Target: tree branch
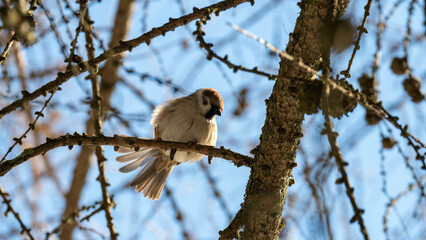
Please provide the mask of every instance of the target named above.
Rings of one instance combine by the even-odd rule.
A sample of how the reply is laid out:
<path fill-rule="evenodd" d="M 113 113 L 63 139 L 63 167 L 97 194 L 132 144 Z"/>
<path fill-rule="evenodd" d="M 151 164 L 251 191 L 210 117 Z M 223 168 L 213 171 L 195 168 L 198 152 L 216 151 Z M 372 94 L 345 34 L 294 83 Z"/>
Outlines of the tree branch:
<path fill-rule="evenodd" d="M 22 234 L 26 233 L 29 239 L 33 240 L 36 239 L 32 236 L 31 232 L 31 229 L 27 227 L 26 226 L 21 219 L 20 216 L 12 206 L 11 204 L 11 200 L 9 198 L 8 200 L 9 194 L 5 192 L 4 192 L 2 188 L 0 186 L 0 195 L 1 195 L 3 199 L 3 203 L 7 206 L 5 213 L 5 215 L 6 217 L 8 213 L 11 212 L 19 223 L 22 230 L 21 233 Z"/>
<path fill-rule="evenodd" d="M 353 62 L 356 52 L 360 49 L 360 45 L 361 37 L 363 33 L 368 33 L 367 29 L 365 27 L 366 22 L 368 17 L 370 13 L 370 8 L 372 4 L 373 0 L 368 0 L 368 1 L 364 8 L 364 14 L 363 18 L 362 23 L 361 25 L 357 27 L 358 32 L 359 31 L 357 39 L 355 43 L 355 47 L 354 48 L 346 70 L 341 71 L 341 74 L 345 76 L 346 78 L 350 78 L 350 72 L 351 66 Z"/>
<path fill-rule="evenodd" d="M 77 208 L 79 202 L 84 188 L 87 182 L 86 181 L 90 166 L 90 159 L 95 149 L 83 145 L 77 158 L 77 162 L 74 168 L 71 186 L 66 197 L 66 204 L 62 215 L 66 216 Z M 107 60 L 104 66 L 99 72 L 103 74 L 100 89 L 100 95 L 103 99 L 98 99 L 98 97 L 93 97 L 92 101 L 103 101 L 100 105 L 101 116 L 106 109 L 110 109 L 110 98 L 115 88 L 115 84 L 118 78 L 118 65 L 113 63 L 121 61 L 121 54 Z M 109 44 L 111 48 L 119 43 L 120 39 L 125 39 L 130 25 L 134 0 L 120 0 L 116 11 L 114 23 Z M 76 29 L 77 32 L 80 29 L 85 32 L 86 42 L 86 47 L 89 61 L 95 57 L 95 51 L 92 37 L 96 37 L 93 27 L 93 23 L 88 13 L 87 1 L 80 1 L 80 15 L 79 15 L 81 27 Z M 86 122 L 86 132 L 90 135 L 95 135 L 96 128 L 101 128 L 101 124 L 95 125 L 96 120 L 93 113 Z M 61 240 L 71 240 L 75 226 L 78 224 L 70 224 L 65 226 L 60 236 Z M 111 237 L 115 236 L 113 228 L 109 228 Z M 96 73 L 91 71 L 89 76 L 92 78 Z M 103 203 L 108 202 L 107 198 Z M 107 205 L 104 204 L 101 209 Z"/>
<path fill-rule="evenodd" d="M 137 149 L 143 147 L 162 149 L 166 150 L 173 148 L 182 151 L 187 151 L 194 152 L 210 156 L 221 158 L 232 161 L 237 167 L 244 166 L 250 167 L 253 164 L 254 158 L 234 152 L 223 147 L 217 148 L 211 146 L 179 142 L 165 141 L 150 139 L 143 139 L 135 137 L 127 137 L 115 135 L 111 137 L 99 135 L 100 136 L 89 136 L 84 133 L 81 135 L 75 132 L 74 135 L 69 134 L 53 139 L 47 138 L 45 143 L 35 147 L 26 149 L 18 156 L 11 160 L 7 160 L 0 164 L 0 176 L 3 176 L 13 168 L 38 155 L 44 154 L 53 149 L 64 146 L 69 146 L 70 149 L 74 145 L 81 145 L 96 146 L 103 145 L 128 147 Z"/>
<path fill-rule="evenodd" d="M 107 178 L 105 174 L 105 162 L 107 159 L 105 156 L 103 146 L 96 146 L 96 151 L 97 162 L 99 173 L 97 180 L 100 182 L 102 194 L 102 208 L 104 211 L 107 224 L 110 234 L 110 239 L 116 240 L 118 235 L 114 225 L 111 210 L 115 205 L 111 198 L 107 188 L 109 184 Z M 92 70 L 89 76 L 92 84 L 92 92 L 91 113 L 91 118 L 93 118 L 93 123 L 96 136 L 102 134 L 102 119 L 101 100 L 99 82 L 97 73 L 92 74 Z M 85 15 L 81 15 L 81 23 L 84 19 L 88 19 L 88 27 L 84 30 L 85 34 L 86 42 L 86 48 L 88 56 L 88 59 L 93 59 L 95 55 L 95 51 L 94 47 L 93 38 L 90 31 L 87 29 L 91 29 L 89 12 L 88 5 L 88 0 L 80 0 L 80 10 L 85 10 Z"/>
<path fill-rule="evenodd" d="M 354 189 L 349 180 L 345 167 L 348 164 L 344 160 L 337 141 L 337 133 L 334 132 L 333 128 L 333 124 L 330 117 L 328 109 L 329 107 L 329 98 L 330 88 L 328 79 L 329 75 L 329 63 L 330 65 L 329 56 L 329 46 L 327 49 L 327 53 L 323 55 L 324 63 L 323 67 L 324 77 L 323 76 L 324 86 L 322 96 L 323 110 L 325 121 L 325 126 L 329 143 L 331 148 L 331 153 L 334 157 L 337 164 L 338 169 L 341 174 L 341 178 L 336 180 L 336 184 L 344 183 L 346 189 L 346 193 L 348 197 L 354 212 L 354 216 L 351 218 L 350 223 L 357 221 L 360 227 L 361 234 L 362 234 L 365 240 L 369 240 L 369 236 L 362 217 L 364 210 L 359 208 L 356 201 L 354 194 L 353 195 Z"/>
<path fill-rule="evenodd" d="M 96 68 L 96 66 L 106 60 L 126 51 L 130 51 L 135 47 L 139 46 L 140 44 L 145 43 L 149 45 L 152 39 L 161 35 L 165 36 L 166 32 L 173 31 L 178 27 L 182 26 L 196 19 L 198 19 L 209 14 L 214 10 L 218 13 L 245 2 L 250 2 L 254 5 L 254 0 L 235 0 L 231 1 L 225 0 L 223 1 L 201 9 L 194 8 L 192 13 L 176 19 L 169 18 L 169 22 L 158 28 L 153 28 L 148 32 L 134 39 L 127 41 L 121 41 L 119 45 L 112 48 L 99 55 L 99 56 L 87 62 L 90 66 Z M 24 106 L 24 104 L 42 95 L 46 95 L 47 92 L 56 88 L 71 78 L 80 74 L 88 70 L 85 66 L 77 66 L 72 69 L 68 70 L 64 73 L 59 72 L 56 79 L 44 85 L 30 94 L 17 100 L 0 110 L 0 119 L 5 115 L 15 110 L 20 107 Z"/>

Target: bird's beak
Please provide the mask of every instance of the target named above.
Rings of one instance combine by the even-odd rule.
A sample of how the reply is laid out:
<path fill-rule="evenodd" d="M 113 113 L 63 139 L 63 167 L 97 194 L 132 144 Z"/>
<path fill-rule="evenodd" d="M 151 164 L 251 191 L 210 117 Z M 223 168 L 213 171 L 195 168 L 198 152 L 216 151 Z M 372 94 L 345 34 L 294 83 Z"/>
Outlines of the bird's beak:
<path fill-rule="evenodd" d="M 213 107 L 213 111 L 215 115 L 221 116 L 221 112 L 219 108 Z"/>

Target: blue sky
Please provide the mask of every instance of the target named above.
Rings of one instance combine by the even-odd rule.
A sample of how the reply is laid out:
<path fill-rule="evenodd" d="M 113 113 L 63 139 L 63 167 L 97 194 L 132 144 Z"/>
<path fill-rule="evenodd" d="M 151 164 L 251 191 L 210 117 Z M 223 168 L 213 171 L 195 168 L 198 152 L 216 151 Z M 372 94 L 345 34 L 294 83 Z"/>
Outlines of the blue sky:
<path fill-rule="evenodd" d="M 212 87 L 217 89 L 225 100 L 225 109 L 222 117 L 218 118 L 218 146 L 223 146 L 244 154 L 257 145 L 265 117 L 264 99 L 269 98 L 274 82 L 262 77 L 242 72 L 234 73 L 220 62 L 205 60 L 206 52 L 198 47 L 191 32 L 195 30 L 195 21 L 166 35 L 155 38 L 149 47 L 142 45 L 125 54 L 124 66 L 165 79 L 169 79 L 190 93 L 201 87 Z M 204 28 L 206 41 L 213 43 L 223 42 L 213 48 L 221 56 L 228 54 L 231 61 L 250 68 L 257 66 L 264 71 L 276 74 L 279 67 L 279 57 L 270 55 L 262 45 L 234 31 L 227 23 L 234 23 L 265 39 L 280 49 L 285 48 L 299 12 L 296 2 L 288 0 L 273 4 L 268 1 L 257 1 L 253 7 L 246 3 L 212 18 Z M 364 120 L 365 110 L 359 106 L 340 120 L 334 119 L 335 129 L 340 133 L 338 143 L 353 143 L 342 147 L 343 156 L 349 163 L 348 172 L 352 183 L 356 186 L 355 195 L 360 206 L 366 210 L 364 217 L 371 239 L 385 239 L 382 229 L 382 218 L 388 200 L 381 191 L 380 160 L 381 132 L 386 132 L 384 125 L 368 127 Z M 122 239 L 182 239 L 181 225 L 175 219 L 175 214 L 170 199 L 163 194 L 159 201 L 152 201 L 128 188 L 123 189 L 136 173 L 124 174 L 117 172 L 121 165 L 113 159 L 119 155 L 106 146 L 106 171 L 117 205 L 113 212 L 116 227 Z M 184 216 L 183 225 L 195 239 L 218 239 L 218 231 L 226 227 L 229 222 L 225 213 L 217 200 L 199 163 L 182 164 L 175 168 L 166 183 Z M 382 68 L 378 71 L 379 86 L 379 98 L 384 106 L 400 117 L 400 122 L 410 126 L 409 130 L 419 138 L 425 140 L 425 102 L 417 104 L 411 103 L 402 87 L 402 77 L 391 74 L 389 67 L 393 57 L 403 55 L 402 42 L 406 20 L 407 3 L 403 3 L 390 20 L 389 29 L 385 31 L 383 38 Z M 316 164 L 317 156 L 328 152 L 328 144 L 325 137 L 318 135 L 324 125 L 321 113 L 305 117 L 302 145 L 306 152 L 306 159 L 299 154 L 296 161 L 300 164 L 293 174 L 297 184 L 290 187 L 289 194 L 296 200 L 288 200 L 283 213 L 291 212 L 300 219 L 299 223 L 288 220 L 286 230 L 292 239 L 306 239 L 318 229 L 311 229 L 313 212 L 305 212 L 313 206 L 308 187 L 303 178 L 303 164 Z M 40 202 L 40 217 L 46 222 L 57 222 L 64 206 L 62 199 L 51 182 L 44 179 L 40 190 L 31 187 L 32 177 L 28 162 L 15 169 L 5 177 L 0 179 L 0 185 L 14 195 L 25 189 L 13 202 L 26 222 L 30 223 L 33 216 L 27 208 L 28 199 Z M 60 103 L 59 108 L 63 112 L 51 125 L 52 135 L 57 136 L 73 131 L 84 132 L 89 107 L 80 101 L 87 97 L 86 91 L 90 91 L 90 86 L 83 75 L 72 79 L 62 86 L 63 90 L 55 95 L 54 100 Z M 112 106 L 119 108 L 125 118 L 133 119 L 130 132 L 115 119 L 104 123 L 105 135 L 124 134 L 148 138 L 153 137 L 153 130 L 149 123 L 151 110 L 123 85 L 118 84 L 112 99 Z M 232 214 L 237 212 L 242 201 L 250 169 L 238 168 L 223 159 L 215 159 L 208 169 Z M 329 195 L 326 202 L 332 210 L 332 219 L 336 239 L 357 239 L 361 238 L 357 224 L 348 224 L 352 211 L 341 185 L 332 184 L 339 175 L 335 168 L 330 168 L 329 184 L 322 189 Z M 144 15 L 141 0 L 135 6 L 128 40 L 143 34 L 143 20 L 146 29 L 161 26 L 171 17 L 175 18 L 181 15 L 177 1 L 156 0 L 150 1 L 148 15 Z M 352 69 L 350 83 L 358 87 L 356 79 L 368 70 L 374 60 L 376 12 L 378 8 L 374 5 L 367 26 L 370 34 L 364 35 Z M 403 160 L 396 149 L 384 151 L 388 190 L 392 197 L 404 190 L 412 180 Z M 26 48 L 25 52 L 29 71 L 62 61 L 58 46 L 51 33 L 35 46 Z M 106 44 L 109 38 L 108 30 L 113 23 L 117 1 L 91 2 L 90 13 L 95 22 L 95 27 Z M 158 104 L 173 97 L 182 96 L 161 85 L 147 80 L 142 82 L 139 77 L 126 73 L 122 68 L 119 75 L 139 88 L 153 103 Z M 68 189 L 79 147 L 75 147 L 72 151 L 57 148 L 49 153 L 53 165 L 58 166 L 60 181 L 64 189 Z M 425 78 L 425 39 L 419 43 L 413 43 L 409 50 L 409 62 L 416 76 Z M 97 168 L 94 164 L 90 170 L 87 183 L 80 204 L 89 205 L 101 198 L 99 184 L 95 180 L 98 175 Z M 1 119 L 1 138 L 8 141 L 21 132 L 27 122 L 10 115 Z M 403 222 L 409 223 L 410 213 L 417 202 L 419 193 L 415 191 L 396 206 L 402 214 Z M 237 105 L 235 97 L 239 90 L 245 87 L 249 89 L 247 111 L 240 117 L 231 116 Z M 335 73 L 345 69 L 351 52 L 347 50 L 341 54 L 332 56 L 332 65 Z M 108 235 L 103 212 L 84 224 Z M 353 14 L 352 20 L 358 25 L 361 21 L 364 2 L 348 7 L 348 15 Z M 416 7 L 412 29 L 414 33 L 423 33 L 421 7 Z M 187 13 L 195 6 L 200 7 L 211 5 L 214 1 L 192 1 L 182 1 Z M 414 159 L 413 152 L 399 136 L 399 132 L 391 127 L 405 154 Z M 15 222 L 11 217 L 5 218 L 1 215 L 0 220 L 8 223 L 0 227 L 0 233 L 7 232 L 8 226 L 14 226 Z M 390 226 L 400 230 L 398 216 L 392 211 Z M 416 236 L 421 230 L 418 226 L 410 229 L 403 237 Z M 45 1 L 53 14 L 57 14 L 55 1 Z M 11 95 L 18 94 L 19 85 L 11 84 Z M 78 106 L 78 110 L 70 110 L 62 106 L 68 103 Z M 30 84 L 30 90 L 37 89 L 41 85 L 41 81 Z M 75 239 L 85 239 L 86 235 L 77 230 Z M 388 13 L 392 4 L 382 2 L 384 11 Z M 420 177 L 425 174 L 419 171 L 419 164 L 411 161 Z M 250 20 L 249 16 L 262 9 L 263 13 Z M 4 153 L 10 144 L 1 144 L 0 152 Z M 83 53 L 83 38 L 79 38 L 80 48 Z M 56 225 L 45 225 L 47 231 Z M 35 103 L 33 108 L 38 109 L 42 105 Z M 247 19 L 256 23 L 246 25 Z M 183 42 L 188 43 L 188 49 L 184 48 Z M 8 101 L 2 99 L 1 107 Z M 395 50 L 389 51 L 390 47 L 395 45 Z M 61 33 L 66 29 L 60 25 Z M 97 48 L 96 56 L 102 52 Z M 42 79 L 43 83 L 53 79 Z M 18 148 L 12 154 L 20 153 Z M 289 201 L 294 204 L 290 210 Z M 424 208 L 424 199 L 420 206 Z"/>

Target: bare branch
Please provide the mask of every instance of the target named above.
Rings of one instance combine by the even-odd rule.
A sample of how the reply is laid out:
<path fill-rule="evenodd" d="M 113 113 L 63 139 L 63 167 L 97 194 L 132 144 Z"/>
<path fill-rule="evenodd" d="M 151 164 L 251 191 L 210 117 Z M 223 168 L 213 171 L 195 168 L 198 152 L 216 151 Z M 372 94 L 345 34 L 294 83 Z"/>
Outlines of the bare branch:
<path fill-rule="evenodd" d="M 200 166 L 202 169 L 208 181 L 213 192 L 214 196 L 219 203 L 224 213 L 227 217 L 230 222 L 232 219 L 232 214 L 229 208 L 217 185 L 217 183 L 215 179 L 212 175 L 207 166 L 204 162 L 200 161 Z"/>
<path fill-rule="evenodd" d="M 196 19 L 198 19 L 211 13 L 213 9 L 218 13 L 246 2 L 250 2 L 253 0 L 236 0 L 230 1 L 226 0 L 201 9 L 194 8 L 193 13 L 174 19 L 170 18 L 169 22 L 158 28 L 153 28 L 148 32 L 134 39 L 127 41 L 121 41 L 119 45 L 112 48 L 99 55 L 99 56 L 87 62 L 88 66 L 95 67 L 102 62 L 126 51 L 129 51 L 143 43 L 149 44 L 152 39 L 161 35 L 165 36 L 168 31 L 173 31 L 178 27 L 182 26 Z M 85 66 L 79 66 L 72 69 L 73 70 L 68 70 L 64 73 L 58 73 L 58 77 L 54 80 L 44 85 L 27 96 L 17 100 L 0 110 L 0 119 L 5 115 L 21 107 L 26 103 L 56 88 L 71 78 L 80 74 L 88 70 Z"/>
<path fill-rule="evenodd" d="M 368 33 L 367 29 L 366 29 L 365 25 L 367 21 L 367 17 L 369 16 L 370 12 L 370 8 L 372 4 L 373 0 L 368 0 L 368 1 L 364 8 L 364 16 L 361 25 L 357 27 L 358 33 L 359 31 L 358 35 L 351 57 L 348 63 L 347 69 L 343 71 L 341 71 L 341 74 L 348 78 L 350 77 L 350 72 L 351 66 L 353 62 L 356 52 L 360 49 L 360 45 L 361 37 L 363 33 Z"/>
<path fill-rule="evenodd" d="M 318 73 L 317 71 L 305 64 L 299 59 L 295 59 L 295 58 L 284 51 L 284 52 L 272 45 L 265 40 L 246 30 L 234 24 L 230 23 L 230 26 L 239 32 L 257 41 L 269 49 L 276 53 L 282 58 L 288 59 L 288 60 L 297 62 L 298 66 L 313 74 L 313 75 L 311 79 L 312 81 Z"/>
<path fill-rule="evenodd" d="M 254 67 L 253 69 L 249 69 L 241 65 L 237 65 L 233 63 L 228 60 L 228 56 L 222 57 L 217 54 L 212 50 L 213 44 L 209 43 L 206 42 L 202 36 L 206 34 L 202 31 L 202 25 L 207 23 L 206 22 L 210 19 L 210 16 L 207 14 L 201 18 L 200 20 L 196 22 L 197 28 L 197 29 L 193 34 L 197 36 L 196 39 L 199 43 L 200 48 L 204 48 L 208 53 L 207 58 L 207 60 L 212 60 L 210 59 L 215 58 L 222 62 L 236 73 L 239 70 L 256 74 L 267 77 L 268 79 L 272 80 L 276 79 L 277 76 L 273 74 L 266 73 L 258 70 L 258 67 Z"/>
<path fill-rule="evenodd" d="M 361 104 L 366 110 L 373 112 L 378 116 L 389 121 L 393 125 L 401 131 L 401 135 L 406 138 L 409 144 L 415 151 L 417 155 L 416 158 L 422 162 L 422 168 L 426 170 L 425 160 L 423 155 L 419 151 L 419 147 L 413 142 L 417 142 L 421 147 L 426 148 L 425 144 L 417 138 L 407 131 L 407 129 L 401 125 L 398 121 L 398 117 L 392 115 L 384 108 L 380 102 L 374 101 L 366 96 L 365 94 L 356 90 L 348 83 L 348 86 L 340 86 L 337 82 L 333 80 L 328 78 L 326 81 L 332 86 L 340 91 L 348 97 L 355 98 L 357 102 Z M 297 62 L 298 66 L 313 74 L 313 78 L 310 79 L 314 81 L 314 77 L 317 76 L 321 77 L 321 75 L 316 71 L 307 65 L 303 63 L 300 59 L 296 60 L 293 56 L 281 51 L 261 38 L 233 24 L 231 24 L 232 27 L 243 34 L 257 41 L 281 56 L 283 58 L 293 61 Z M 307 80 L 305 79 L 299 79 L 302 80 Z"/>
<path fill-rule="evenodd" d="M 185 225 L 185 221 L 184 223 L 185 218 L 182 211 L 177 204 L 177 202 L 170 189 L 166 186 L 165 185 L 165 189 L 166 195 L 169 199 L 171 203 L 172 207 L 173 211 L 174 210 L 176 219 L 178 222 L 182 231 L 182 235 L 183 239 L 190 240 L 191 238 L 190 234 L 188 230 Z"/>
<path fill-rule="evenodd" d="M 31 229 L 27 227 L 26 226 L 21 219 L 20 216 L 12 206 L 11 204 L 11 200 L 9 199 L 8 198 L 9 194 L 7 193 L 0 187 L 0 195 L 2 196 L 3 200 L 3 202 L 7 207 L 5 214 L 7 216 L 8 213 L 11 212 L 17 220 L 19 222 L 21 229 L 22 229 L 21 234 L 26 233 L 28 237 L 32 240 L 36 239 L 32 236 L 31 231 Z"/>
<path fill-rule="evenodd" d="M 75 132 L 74 135 L 69 134 L 53 139 L 47 138 L 45 143 L 35 147 L 26 149 L 18 156 L 13 159 L 4 161 L 0 165 L 0 176 L 3 176 L 13 168 L 38 155 L 44 154 L 53 149 L 64 146 L 82 145 L 95 146 L 103 145 L 129 147 L 132 148 L 139 147 L 144 147 L 162 149 L 171 149 L 173 148 L 182 151 L 189 151 L 220 158 L 232 161 L 237 167 L 244 166 L 250 167 L 254 161 L 253 157 L 246 156 L 232 151 L 223 147 L 217 148 L 211 146 L 196 144 L 148 139 L 143 139 L 135 137 L 126 137 L 115 135 L 112 137 L 102 136 L 89 136 L 84 133 L 81 135 Z"/>
<path fill-rule="evenodd" d="M 426 179 L 426 175 L 425 175 L 420 179 L 420 183 L 412 184 L 410 184 L 406 190 L 400 193 L 394 198 L 393 199 L 391 198 L 388 204 L 383 217 L 384 231 L 387 237 L 387 239 L 389 239 L 388 224 L 388 219 L 391 209 L 396 206 L 397 202 L 403 197 L 407 195 L 412 191 L 421 185 Z"/>
<path fill-rule="evenodd" d="M 329 60 L 328 63 L 325 67 L 324 79 L 323 98 L 323 111 L 325 119 L 325 125 L 327 133 L 328 140 L 330 144 L 331 149 L 331 153 L 334 157 L 336 161 L 337 165 L 342 177 L 336 180 L 336 184 L 344 183 L 346 189 L 346 193 L 349 199 L 352 206 L 355 215 L 351 218 L 350 223 L 357 221 L 360 227 L 361 232 L 365 240 L 369 240 L 369 236 L 362 217 L 364 210 L 359 208 L 356 201 L 354 194 L 353 195 L 354 189 L 349 181 L 349 179 L 345 167 L 348 164 L 344 160 L 341 152 L 338 145 L 337 140 L 337 133 L 333 129 L 333 124 L 329 115 L 328 110 L 329 103 L 328 102 L 328 97 L 330 90 L 329 85 L 329 81 L 327 81 L 328 76 L 328 72 Z"/>
<path fill-rule="evenodd" d="M 76 221 L 82 211 L 87 211 L 91 209 L 96 207 L 96 206 L 101 204 L 101 201 L 98 201 L 93 204 L 88 206 L 86 206 L 84 205 L 78 209 L 74 211 L 67 216 L 61 219 L 61 223 L 55 228 L 51 231 L 50 232 L 46 232 L 45 237 L 46 240 L 48 240 L 51 235 L 59 233 L 65 225 L 69 224 L 71 222 Z M 85 217 L 80 219 L 80 222 L 84 222 L 82 221 L 89 219 L 92 215 L 93 217 L 93 212 L 92 213 Z M 96 209 L 94 212 L 96 213 L 97 211 Z M 103 209 L 99 208 L 100 209 L 99 211 Z"/>
<path fill-rule="evenodd" d="M 0 64 L 1 64 L 6 60 L 10 50 L 13 45 L 17 40 L 18 42 L 18 38 L 16 32 L 7 43 L 5 48 L 0 56 Z"/>
<path fill-rule="evenodd" d="M 7 43 L 5 48 L 0 56 L 0 65 L 6 60 L 10 50 L 13 45 L 16 41 L 19 41 L 19 38 L 17 33 L 14 33 L 10 40 Z M 36 0 L 31 0 L 29 8 L 27 12 L 28 16 L 31 17 L 32 21 L 36 22 L 35 21 L 33 14 L 36 9 L 37 9 L 37 5 L 38 1 Z"/>
<path fill-rule="evenodd" d="M 105 213 L 105 216 L 110 234 L 110 239 L 114 240 L 117 239 L 118 234 L 115 228 L 111 211 L 111 208 L 115 206 L 115 204 L 111 199 L 107 188 L 109 184 L 107 178 L 105 174 L 105 161 L 107 160 L 104 154 L 104 150 L 102 146 L 96 146 L 96 152 L 99 174 L 97 179 L 100 183 L 102 192 L 102 207 Z M 91 118 L 93 118 L 93 123 L 96 136 L 102 134 L 102 121 L 101 117 L 102 113 L 101 106 L 102 106 L 98 76 L 95 72 L 93 75 L 92 70 L 89 76 L 92 84 L 92 103 L 90 104 L 92 112 Z M 87 29 L 91 29 L 90 19 L 88 5 L 88 0 L 82 1 L 80 3 L 80 12 L 85 12 L 85 14 L 81 16 L 81 23 L 85 19 L 89 20 L 87 21 L 88 26 L 84 29 L 86 41 L 86 48 L 88 55 L 89 60 L 94 58 L 95 54 L 93 39 L 91 32 Z M 82 27 L 85 26 L 83 22 Z"/>
<path fill-rule="evenodd" d="M 60 88 L 57 88 L 50 92 L 50 96 L 49 97 L 45 102 L 43 106 L 40 111 L 36 111 L 34 114 L 38 116 L 34 119 L 34 121 L 30 123 L 28 129 L 18 138 L 14 138 L 15 143 L 10 147 L 9 148 L 5 155 L 4 155 L 0 161 L 0 163 L 4 161 L 9 153 L 10 153 L 17 144 L 22 145 L 22 139 L 25 138 L 30 131 L 35 129 L 35 125 L 39 118 L 44 116 L 43 112 L 51 100 L 53 96 L 56 92 L 58 90 L 60 90 Z M 25 90 L 21 92 L 24 96 L 29 93 Z"/>

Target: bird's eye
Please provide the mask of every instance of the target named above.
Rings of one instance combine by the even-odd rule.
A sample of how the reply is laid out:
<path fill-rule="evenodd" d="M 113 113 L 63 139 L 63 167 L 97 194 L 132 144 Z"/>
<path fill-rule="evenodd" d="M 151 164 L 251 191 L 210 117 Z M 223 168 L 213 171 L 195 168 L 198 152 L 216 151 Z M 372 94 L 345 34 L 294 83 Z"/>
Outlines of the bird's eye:
<path fill-rule="evenodd" d="M 205 105 L 209 104 L 208 103 L 207 99 L 203 98 L 203 104 Z"/>

